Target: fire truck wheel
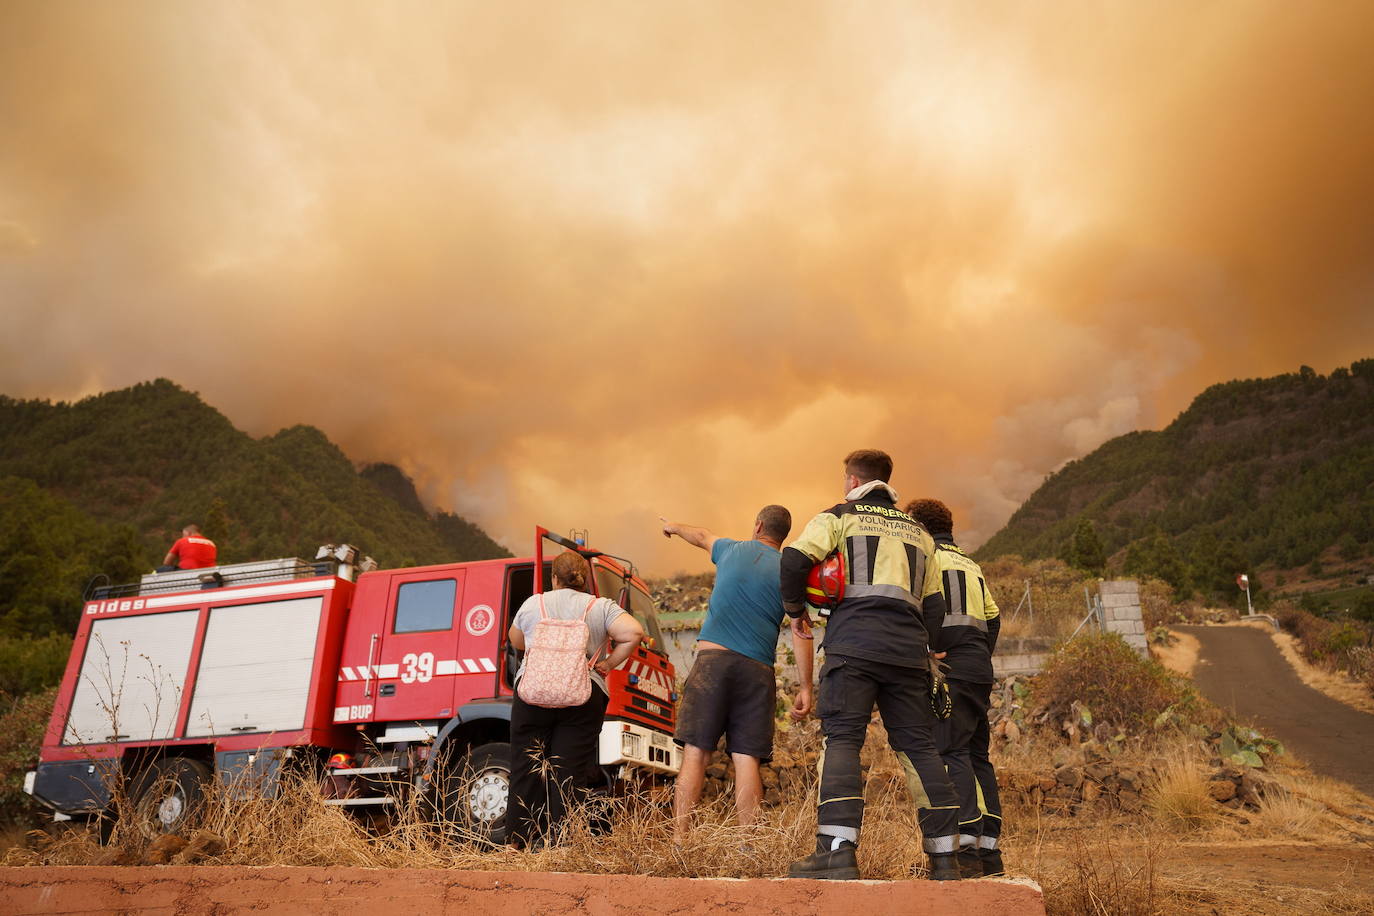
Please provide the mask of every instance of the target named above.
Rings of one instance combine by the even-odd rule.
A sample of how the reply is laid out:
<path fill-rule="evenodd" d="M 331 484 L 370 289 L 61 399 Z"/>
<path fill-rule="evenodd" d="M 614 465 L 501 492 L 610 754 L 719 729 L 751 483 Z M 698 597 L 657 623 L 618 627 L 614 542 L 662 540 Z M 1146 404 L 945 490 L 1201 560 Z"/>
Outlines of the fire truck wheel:
<path fill-rule="evenodd" d="M 456 805 L 459 816 L 468 828 L 495 845 L 504 844 L 506 832 L 505 817 L 509 795 L 511 746 L 504 742 L 494 742 L 475 747 L 463 760 L 457 790 L 460 794 Z"/>
<path fill-rule="evenodd" d="M 187 825 L 196 815 L 204 800 L 204 784 L 210 777 L 210 770 L 203 762 L 187 758 L 171 757 L 156 761 L 142 776 L 134 793 L 134 810 L 141 830 L 150 834 L 178 833 L 184 831 Z"/>

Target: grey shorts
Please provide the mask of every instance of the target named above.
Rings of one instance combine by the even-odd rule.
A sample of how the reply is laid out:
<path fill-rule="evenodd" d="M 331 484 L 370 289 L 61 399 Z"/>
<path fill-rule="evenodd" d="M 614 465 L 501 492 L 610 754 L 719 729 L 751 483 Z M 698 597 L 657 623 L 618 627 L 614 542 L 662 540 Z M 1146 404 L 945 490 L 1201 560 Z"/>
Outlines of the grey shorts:
<path fill-rule="evenodd" d="M 713 751 L 723 734 L 726 738 L 726 753 L 747 755 L 765 761 L 771 759 L 776 701 L 776 685 L 772 666 L 724 648 L 700 650 L 684 686 L 682 701 L 677 716 L 676 739 L 677 743 Z"/>

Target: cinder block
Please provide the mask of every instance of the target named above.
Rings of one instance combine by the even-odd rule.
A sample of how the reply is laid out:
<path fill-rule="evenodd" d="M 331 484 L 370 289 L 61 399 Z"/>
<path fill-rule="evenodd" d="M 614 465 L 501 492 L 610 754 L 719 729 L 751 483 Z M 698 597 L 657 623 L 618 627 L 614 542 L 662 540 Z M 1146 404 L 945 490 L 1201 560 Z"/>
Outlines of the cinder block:
<path fill-rule="evenodd" d="M 1132 594 L 1106 594 L 1101 596 L 1102 603 L 1105 608 L 1115 608 L 1136 606 L 1140 605 L 1138 595 Z"/>
<path fill-rule="evenodd" d="M 1099 585 L 1099 593 L 1104 596 L 1111 594 L 1127 594 L 1138 595 L 1139 589 L 1139 585 L 1136 580 L 1128 579 L 1121 580 L 1108 580 L 1102 581 Z"/>

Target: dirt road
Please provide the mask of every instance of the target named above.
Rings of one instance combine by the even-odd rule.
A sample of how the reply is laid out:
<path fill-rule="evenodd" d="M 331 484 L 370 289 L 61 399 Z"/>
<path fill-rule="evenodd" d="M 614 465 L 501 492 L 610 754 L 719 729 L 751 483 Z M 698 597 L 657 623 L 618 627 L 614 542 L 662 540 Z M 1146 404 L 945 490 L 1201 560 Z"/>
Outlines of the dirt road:
<path fill-rule="evenodd" d="M 1278 739 L 1320 773 L 1346 782 L 1366 793 L 1374 795 L 1374 716 L 1351 708 L 1302 683 L 1265 631 L 1251 626 L 1176 626 L 1179 630 L 1196 638 L 1200 645 L 1199 660 L 1193 674 L 1196 685 L 1206 697 L 1254 723 L 1264 734 Z"/>

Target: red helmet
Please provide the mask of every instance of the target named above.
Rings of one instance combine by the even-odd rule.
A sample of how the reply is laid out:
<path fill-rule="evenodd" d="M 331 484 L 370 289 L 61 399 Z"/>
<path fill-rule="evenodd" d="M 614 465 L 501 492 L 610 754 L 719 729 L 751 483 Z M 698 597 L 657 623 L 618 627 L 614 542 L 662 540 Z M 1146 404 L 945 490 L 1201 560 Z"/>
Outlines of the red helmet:
<path fill-rule="evenodd" d="M 326 765 L 329 769 L 349 768 L 353 765 L 350 756 L 345 753 L 335 753 L 329 759 Z"/>
<path fill-rule="evenodd" d="M 819 611 L 825 617 L 843 599 L 846 576 L 841 552 L 836 552 L 829 555 L 811 568 L 807 580 L 806 595 L 807 603 Z"/>

